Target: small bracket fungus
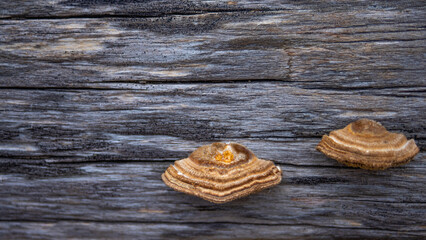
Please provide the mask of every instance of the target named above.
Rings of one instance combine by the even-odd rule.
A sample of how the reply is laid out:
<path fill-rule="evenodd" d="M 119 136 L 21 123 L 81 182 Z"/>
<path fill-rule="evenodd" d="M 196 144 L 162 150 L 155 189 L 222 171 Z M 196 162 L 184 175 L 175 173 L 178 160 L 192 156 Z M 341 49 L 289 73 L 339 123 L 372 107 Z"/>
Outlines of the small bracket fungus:
<path fill-rule="evenodd" d="M 215 203 L 224 203 L 246 196 L 277 184 L 282 180 L 282 173 L 280 168 L 276 167 L 272 161 L 258 159 L 252 152 L 242 145 L 235 143 L 226 144 L 217 142 L 210 145 L 201 146 L 197 149 L 187 158 L 181 160 L 175 161 L 174 165 L 169 166 L 162 176 L 164 183 L 175 190 L 200 197 L 208 201 Z"/>
<path fill-rule="evenodd" d="M 367 119 L 361 119 L 351 123 L 344 128 L 330 132 L 329 136 L 324 135 L 321 141 L 316 148 L 316 149 L 329 157 L 349 166 L 372 170 L 382 170 L 387 168 L 404 164 L 410 161 L 419 151 L 413 139 L 409 140 L 402 134 L 388 132 L 381 124 L 375 121 Z"/>

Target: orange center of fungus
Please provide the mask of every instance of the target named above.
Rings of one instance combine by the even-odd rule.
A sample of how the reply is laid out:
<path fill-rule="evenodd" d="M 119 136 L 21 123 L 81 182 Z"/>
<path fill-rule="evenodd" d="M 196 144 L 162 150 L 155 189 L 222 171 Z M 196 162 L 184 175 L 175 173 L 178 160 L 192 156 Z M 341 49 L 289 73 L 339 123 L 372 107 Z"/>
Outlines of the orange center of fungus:
<path fill-rule="evenodd" d="M 222 153 L 220 153 L 216 154 L 215 159 L 217 161 L 223 162 L 226 163 L 230 163 L 234 160 L 234 156 L 232 152 L 229 150 L 227 150 Z"/>

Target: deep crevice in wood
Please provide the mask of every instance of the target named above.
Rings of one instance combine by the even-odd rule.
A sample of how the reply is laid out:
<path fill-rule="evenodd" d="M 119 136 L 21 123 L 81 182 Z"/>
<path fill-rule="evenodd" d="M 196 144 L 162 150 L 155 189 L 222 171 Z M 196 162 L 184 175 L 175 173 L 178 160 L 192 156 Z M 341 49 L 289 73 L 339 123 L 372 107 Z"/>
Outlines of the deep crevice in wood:
<path fill-rule="evenodd" d="M 37 16 L 17 15 L 5 17 L 0 17 L 0 20 L 17 20 L 15 21 L 24 20 L 54 20 L 58 19 L 62 20 L 71 19 L 103 19 L 122 18 L 124 19 L 129 18 L 133 19 L 144 18 L 157 18 L 168 17 L 189 16 L 193 16 L 205 14 L 223 14 L 242 13 L 254 11 L 261 13 L 264 12 L 277 12 L 287 10 L 291 10 L 286 8 L 268 9 L 262 9 L 243 8 L 239 9 L 215 10 L 198 10 L 183 12 L 154 12 L 152 13 L 144 12 L 144 16 L 143 14 L 85 14 L 75 15 L 53 16 Z"/>

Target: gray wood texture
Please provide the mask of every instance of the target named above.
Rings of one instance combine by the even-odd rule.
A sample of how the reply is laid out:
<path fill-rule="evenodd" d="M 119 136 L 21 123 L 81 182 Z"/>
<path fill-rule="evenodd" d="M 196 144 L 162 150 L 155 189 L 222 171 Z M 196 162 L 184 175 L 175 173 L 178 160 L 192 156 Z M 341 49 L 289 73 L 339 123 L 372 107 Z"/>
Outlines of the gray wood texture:
<path fill-rule="evenodd" d="M 210 81 L 273 80 L 296 82 L 306 88 L 365 88 L 408 87 L 417 88 L 426 86 L 423 76 L 425 40 L 424 19 L 424 8 L 415 4 L 403 10 L 399 8 L 376 9 L 372 6 L 356 7 L 351 12 L 350 3 L 345 9 L 323 9 L 316 5 L 295 5 L 291 10 L 208 13 L 189 15 L 172 15 L 163 17 L 87 18 L 1 20 L 0 61 L 4 62 L 0 67 L 1 76 L 0 85 L 11 87 L 87 87 L 100 88 L 109 87 L 113 84 L 187 81 L 206 82 Z"/>
<path fill-rule="evenodd" d="M 420 239 L 426 237 L 426 152 L 426 74 L 424 57 L 426 52 L 426 5 L 421 1 L 181 1 L 58 1 L 0 1 L 0 239 L 349 239 Z M 283 182 L 276 187 L 227 204 L 217 205 L 172 190 L 162 183 L 160 175 L 173 161 L 185 157 L 197 147 L 215 141 L 234 141 L 246 145 L 259 157 L 272 160 L 283 168 Z M 314 150 L 321 136 L 363 116 L 379 121 L 387 128 L 415 139 L 421 151 L 410 164 L 378 172 L 345 167 Z"/>

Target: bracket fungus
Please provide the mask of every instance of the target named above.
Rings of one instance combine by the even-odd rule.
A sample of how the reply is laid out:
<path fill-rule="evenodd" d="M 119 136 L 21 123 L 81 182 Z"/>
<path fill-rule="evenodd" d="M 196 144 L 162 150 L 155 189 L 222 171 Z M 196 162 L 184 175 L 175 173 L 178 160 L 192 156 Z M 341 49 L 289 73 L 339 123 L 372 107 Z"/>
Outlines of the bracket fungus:
<path fill-rule="evenodd" d="M 357 167 L 370 170 L 382 170 L 387 168 L 404 164 L 410 161 L 419 151 L 413 139 L 409 140 L 402 134 L 388 132 L 379 122 L 367 119 L 361 119 L 347 125 L 345 128 L 330 132 L 329 136 L 324 135 L 321 141 L 316 148 L 319 151 L 325 154 L 325 155 L 351 167 Z"/>
<path fill-rule="evenodd" d="M 208 201 L 215 203 L 224 203 L 246 196 L 277 184 L 281 181 L 281 169 L 271 161 L 259 159 L 248 149 L 242 145 L 235 143 L 226 144 L 218 142 L 210 145 L 201 146 L 197 149 L 187 158 L 181 160 L 175 161 L 174 165 L 170 165 L 162 176 L 164 183 L 175 190 L 200 197 Z"/>

